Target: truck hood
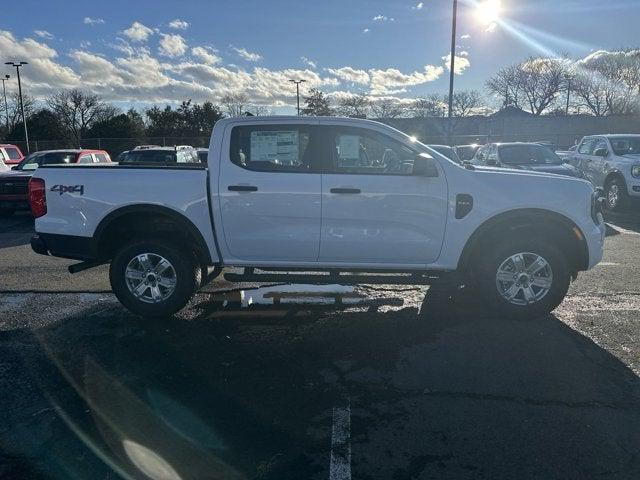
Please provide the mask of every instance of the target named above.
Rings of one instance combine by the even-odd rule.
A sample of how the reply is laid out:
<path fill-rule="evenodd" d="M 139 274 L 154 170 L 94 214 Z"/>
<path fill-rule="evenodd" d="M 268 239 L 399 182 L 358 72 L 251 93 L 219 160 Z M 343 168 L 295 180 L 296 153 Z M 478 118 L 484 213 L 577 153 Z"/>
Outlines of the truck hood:
<path fill-rule="evenodd" d="M 475 166 L 476 171 L 482 171 L 514 175 L 512 174 L 549 177 L 551 173 L 558 175 L 559 171 L 564 172 L 569 172 L 571 168 L 576 172 L 575 174 L 565 173 L 560 173 L 560 175 L 581 179 L 582 177 L 577 169 L 570 165 L 562 164 L 564 165 L 549 165 L 539 166 L 540 169 L 525 168 L 524 166 L 520 168 L 507 168 L 499 167 Z M 551 168 L 560 170 L 551 171 Z"/>
<path fill-rule="evenodd" d="M 640 154 L 626 154 L 621 156 L 623 158 L 635 161 L 640 161 Z"/>
<path fill-rule="evenodd" d="M 551 173 L 555 174 L 568 176 L 572 177 L 583 178 L 582 174 L 578 169 L 571 165 L 567 164 L 562 164 L 560 165 L 526 165 L 518 166 L 518 170 L 525 170 L 537 172 Z"/>
<path fill-rule="evenodd" d="M 18 171 L 14 170 L 8 170 L 10 171 L 0 172 L 0 182 L 5 181 L 10 181 L 13 179 L 17 180 L 20 179 L 27 179 L 34 175 L 35 170 L 22 170 Z"/>

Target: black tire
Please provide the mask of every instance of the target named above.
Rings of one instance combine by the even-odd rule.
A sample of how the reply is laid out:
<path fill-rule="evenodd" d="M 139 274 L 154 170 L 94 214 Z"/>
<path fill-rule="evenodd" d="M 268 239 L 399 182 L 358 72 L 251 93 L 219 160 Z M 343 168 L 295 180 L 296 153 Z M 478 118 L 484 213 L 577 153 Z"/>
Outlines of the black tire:
<path fill-rule="evenodd" d="M 619 213 L 625 210 L 629 202 L 629 197 L 625 183 L 620 177 L 613 177 L 606 182 L 604 190 L 605 200 L 605 205 L 608 211 Z M 615 188 L 616 194 L 613 194 Z M 614 202 L 614 198 L 618 200 Z"/>
<path fill-rule="evenodd" d="M 535 237 L 517 237 L 486 244 L 490 246 L 488 251 L 478 252 L 481 257 L 473 269 L 474 284 L 489 313 L 497 313 L 509 318 L 524 319 L 533 319 L 545 316 L 552 312 L 563 300 L 569 288 L 571 277 L 565 254 L 547 239 Z M 497 280 L 498 269 L 506 260 L 514 255 L 525 252 L 538 255 L 544 259 L 550 267 L 552 274 L 551 285 L 546 294 L 536 301 L 525 305 L 517 305 L 504 298 L 498 289 Z M 524 301 L 524 292 L 520 291 L 515 301 Z"/>
<path fill-rule="evenodd" d="M 0 208 L 0 218 L 8 218 L 14 215 L 15 211 L 15 209 L 7 208 Z"/>
<path fill-rule="evenodd" d="M 201 270 L 193 256 L 185 253 L 170 241 L 166 240 L 143 239 L 134 241 L 125 245 L 115 254 L 110 266 L 109 276 L 112 289 L 119 301 L 130 311 L 140 316 L 153 318 L 170 316 L 184 307 L 193 296 L 200 286 L 201 278 Z M 164 258 L 169 262 L 175 273 L 175 287 L 168 297 L 155 303 L 148 303 L 135 296 L 129 288 L 125 274 L 127 267 L 134 258 L 145 253 L 156 255 Z"/>

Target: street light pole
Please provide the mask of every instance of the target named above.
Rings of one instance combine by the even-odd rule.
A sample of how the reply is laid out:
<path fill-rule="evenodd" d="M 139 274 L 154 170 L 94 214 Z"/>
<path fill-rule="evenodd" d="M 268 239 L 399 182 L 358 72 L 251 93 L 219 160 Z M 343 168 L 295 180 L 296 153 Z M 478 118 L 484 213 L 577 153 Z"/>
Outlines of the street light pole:
<path fill-rule="evenodd" d="M 300 98 L 299 87 L 301 83 L 306 82 L 306 80 L 302 79 L 298 80 L 290 79 L 289 81 L 296 84 L 296 89 L 297 109 L 297 115 L 300 116 Z"/>
<path fill-rule="evenodd" d="M 448 105 L 447 139 L 448 143 L 451 143 L 453 108 L 454 81 L 455 67 L 456 40 L 457 30 L 457 10 L 458 0 L 453 0 L 452 30 L 451 41 L 450 66 L 449 92 Z"/>
<path fill-rule="evenodd" d="M 17 76 L 19 93 L 19 98 L 21 114 L 23 122 L 27 153 L 30 153 L 28 134 L 27 128 L 26 119 L 24 112 L 23 98 L 22 93 L 21 86 L 20 67 L 29 64 L 26 62 L 22 61 L 17 63 L 13 62 L 5 62 L 6 65 L 10 65 L 15 67 L 17 72 Z"/>
<path fill-rule="evenodd" d="M 7 102 L 6 91 L 5 83 L 10 77 L 10 75 L 6 74 L 1 80 L 3 85 L 3 91 L 5 108 L 6 124 L 7 134 L 9 130 L 9 128 L 8 104 Z"/>

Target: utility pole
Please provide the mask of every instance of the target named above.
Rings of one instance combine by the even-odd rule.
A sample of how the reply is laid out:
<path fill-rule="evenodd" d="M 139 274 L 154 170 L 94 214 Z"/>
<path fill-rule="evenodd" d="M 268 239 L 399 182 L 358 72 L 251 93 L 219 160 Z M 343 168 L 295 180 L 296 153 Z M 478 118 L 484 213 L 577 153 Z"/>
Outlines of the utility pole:
<path fill-rule="evenodd" d="M 19 98 L 21 114 L 23 122 L 27 153 L 28 155 L 30 152 L 28 134 L 25 114 L 24 113 L 23 97 L 22 94 L 21 86 L 20 67 L 28 64 L 28 62 L 20 61 L 22 62 L 5 62 L 6 65 L 15 66 L 17 73 L 18 86 L 19 92 Z"/>
<path fill-rule="evenodd" d="M 448 116 L 449 120 L 448 131 L 448 138 L 451 134 L 451 121 L 453 114 L 453 105 L 454 83 L 455 60 L 457 27 L 457 8 L 458 0 L 453 0 L 452 30 L 451 43 L 450 66 L 449 96 L 448 103 Z"/>
<path fill-rule="evenodd" d="M 299 87 L 301 83 L 306 82 L 306 80 L 302 79 L 298 80 L 290 79 L 289 81 L 296 84 L 296 89 L 297 109 L 297 115 L 300 116 L 300 98 Z"/>
<path fill-rule="evenodd" d="M 566 109 L 566 114 L 568 117 L 569 113 L 570 103 L 571 87 L 572 87 L 571 83 L 571 79 L 569 76 L 567 86 Z"/>
<path fill-rule="evenodd" d="M 7 134 L 9 130 L 9 128 L 8 104 L 7 102 L 6 91 L 5 83 L 9 78 L 10 80 L 10 75 L 6 74 L 5 74 L 4 78 L 0 79 L 2 81 L 3 87 L 4 102 L 5 108 L 6 124 Z"/>

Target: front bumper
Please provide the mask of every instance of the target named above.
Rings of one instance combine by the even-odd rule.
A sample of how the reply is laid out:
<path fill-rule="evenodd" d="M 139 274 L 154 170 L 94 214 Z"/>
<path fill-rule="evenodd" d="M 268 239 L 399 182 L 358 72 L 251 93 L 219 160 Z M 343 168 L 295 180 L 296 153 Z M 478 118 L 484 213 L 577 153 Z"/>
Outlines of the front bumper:
<path fill-rule="evenodd" d="M 591 269 L 597 265 L 603 258 L 606 229 L 606 225 L 602 219 L 602 214 L 599 214 L 602 221 L 597 225 L 593 224 L 593 228 L 589 231 L 584 233 L 587 244 L 589 253 L 589 262 L 588 269 Z"/>

